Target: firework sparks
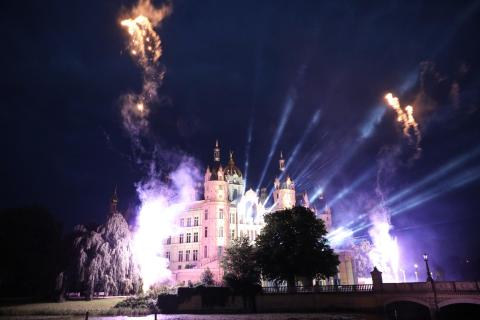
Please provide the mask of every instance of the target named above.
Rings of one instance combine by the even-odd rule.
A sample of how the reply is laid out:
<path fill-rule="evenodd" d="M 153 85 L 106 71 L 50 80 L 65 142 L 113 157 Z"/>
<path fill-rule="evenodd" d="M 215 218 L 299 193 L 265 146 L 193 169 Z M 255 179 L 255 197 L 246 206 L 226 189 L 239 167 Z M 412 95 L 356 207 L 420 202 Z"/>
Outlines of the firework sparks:
<path fill-rule="evenodd" d="M 385 99 L 388 105 L 393 108 L 397 115 L 397 121 L 401 123 L 403 128 L 403 135 L 408 138 L 410 142 L 415 144 L 416 150 L 415 158 L 419 158 L 421 151 L 420 143 L 421 141 L 421 133 L 419 129 L 418 124 L 415 119 L 413 115 L 413 106 L 409 105 L 406 106 L 405 109 L 402 109 L 398 97 L 393 96 L 392 92 L 385 95 Z"/>
<path fill-rule="evenodd" d="M 121 21 L 121 25 L 127 28 L 128 33 L 130 37 L 129 47 L 130 53 L 144 69 L 151 63 L 156 63 L 161 56 L 161 42 L 160 38 L 154 29 L 150 21 L 147 17 L 141 15 L 133 19 L 126 19 Z"/>
<path fill-rule="evenodd" d="M 175 232 L 175 220 L 177 215 L 185 209 L 185 205 L 188 201 L 190 192 L 194 185 L 193 179 L 198 176 L 195 166 L 188 161 L 182 161 L 176 171 L 171 174 L 173 181 L 173 185 L 166 185 L 159 180 L 159 172 L 153 166 L 146 179 L 137 185 L 137 193 L 141 201 L 141 205 L 137 216 L 136 229 L 133 240 L 135 257 L 140 267 L 140 271 L 145 291 L 158 281 L 167 280 L 172 273 L 168 270 L 168 258 L 164 257 L 162 243 Z M 124 126 L 130 135 L 135 148 L 143 151 L 140 141 L 149 125 L 148 118 L 152 104 L 157 98 L 157 89 L 161 84 L 164 74 L 159 64 L 162 53 L 161 40 L 155 29 L 171 11 L 171 6 L 167 5 L 156 9 L 149 0 L 140 0 L 137 4 L 120 23 L 120 26 L 126 29 L 129 41 L 127 47 L 130 55 L 142 70 L 143 78 L 142 90 L 138 93 L 131 93 L 123 95 L 121 99 L 121 112 Z"/>
<path fill-rule="evenodd" d="M 124 126 L 131 135 L 137 136 L 144 130 L 148 128 L 148 117 L 150 109 L 150 104 L 156 100 L 157 96 L 157 90 L 160 85 L 164 75 L 158 63 L 162 53 L 161 40 L 155 29 L 171 11 L 171 6 L 167 5 L 157 9 L 151 4 L 149 0 L 140 0 L 136 6 L 129 12 L 128 16 L 132 16 L 121 21 L 120 25 L 126 29 L 128 34 L 129 40 L 127 47 L 131 56 L 142 69 L 143 75 L 143 81 L 142 92 L 135 94 L 131 93 L 127 94 L 122 97 L 122 114 Z"/>
<path fill-rule="evenodd" d="M 388 219 L 383 219 L 376 217 L 373 222 L 373 226 L 369 230 L 369 234 L 373 245 L 368 255 L 372 265 L 376 266 L 383 272 L 386 282 L 398 282 L 399 265 L 400 255 L 399 248 L 396 237 L 392 237 L 390 234 L 391 225 L 388 221 Z"/>

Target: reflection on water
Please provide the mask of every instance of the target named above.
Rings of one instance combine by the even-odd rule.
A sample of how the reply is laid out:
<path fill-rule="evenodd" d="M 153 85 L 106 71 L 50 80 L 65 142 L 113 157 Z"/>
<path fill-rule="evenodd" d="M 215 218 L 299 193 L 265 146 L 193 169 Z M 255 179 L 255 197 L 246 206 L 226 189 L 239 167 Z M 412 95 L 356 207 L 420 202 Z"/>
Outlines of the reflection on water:
<path fill-rule="evenodd" d="M 187 314 L 179 315 L 157 315 L 157 320 L 238 320 L 314 320 L 379 320 L 383 319 L 379 315 L 371 314 L 361 314 L 339 313 L 319 313 L 315 314 L 289 313 L 279 314 L 275 313 L 275 314 L 234 314 L 196 315 Z M 136 317 L 126 317 L 122 316 L 112 317 L 91 317 L 88 319 L 95 320 L 154 320 L 154 315 L 148 315 L 150 316 Z"/>
<path fill-rule="evenodd" d="M 157 320 L 381 320 L 385 318 L 375 314 L 338 313 L 276 313 L 274 314 L 231 314 L 197 315 L 187 314 L 165 315 L 157 315 Z M 85 316 L 7 316 L 9 317 L 0 316 L 0 320 L 21 320 L 84 320 Z M 123 316 L 90 316 L 88 320 L 154 320 L 155 318 L 153 314 L 152 315 L 135 317 Z"/>

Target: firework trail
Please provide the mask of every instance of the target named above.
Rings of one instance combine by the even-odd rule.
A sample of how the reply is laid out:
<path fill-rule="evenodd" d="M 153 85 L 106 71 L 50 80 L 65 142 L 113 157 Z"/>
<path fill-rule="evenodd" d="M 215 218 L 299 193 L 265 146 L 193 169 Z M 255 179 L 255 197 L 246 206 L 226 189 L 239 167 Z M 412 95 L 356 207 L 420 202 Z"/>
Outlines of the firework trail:
<path fill-rule="evenodd" d="M 140 157 L 145 155 L 150 157 L 144 179 L 136 184 L 136 190 L 141 203 L 137 214 L 133 245 L 135 257 L 139 265 L 145 291 L 160 281 L 166 281 L 170 279 L 171 273 L 168 268 L 169 260 L 163 251 L 163 243 L 170 236 L 174 235 L 178 230 L 176 219 L 179 214 L 187 209 L 188 205 L 194 198 L 194 189 L 196 184 L 201 178 L 194 159 L 161 149 L 156 144 L 150 152 L 142 147 L 142 138 L 146 138 L 149 125 L 148 118 L 153 104 L 157 99 L 157 90 L 163 81 L 164 73 L 158 61 L 162 55 L 161 40 L 155 29 L 171 11 L 171 5 L 165 5 L 157 9 L 153 6 L 149 0 L 140 0 L 119 24 L 127 31 L 129 41 L 127 47 L 130 55 L 141 69 L 143 77 L 142 90 L 138 93 L 129 93 L 122 96 L 121 101 L 121 112 L 125 130 L 130 134 L 135 152 L 140 152 L 136 156 L 137 163 L 142 163 Z M 178 164 L 171 170 L 162 170 L 161 166 L 162 162 Z M 162 179 L 168 173 L 169 181 Z"/>
<path fill-rule="evenodd" d="M 418 159 L 421 154 L 421 149 L 420 144 L 422 137 L 417 123 L 413 115 L 413 108 L 411 105 L 407 105 L 404 109 L 401 108 L 400 103 L 398 97 L 394 97 L 392 93 L 388 93 L 385 97 L 386 101 L 389 106 L 393 108 L 397 115 L 397 121 L 400 122 L 403 128 L 403 135 L 408 138 L 411 143 L 415 144 L 416 152 L 413 159 Z"/>
<path fill-rule="evenodd" d="M 157 90 L 163 79 L 164 73 L 158 62 L 162 54 L 161 39 L 154 29 L 157 26 L 171 13 L 171 5 L 165 5 L 157 9 L 151 4 L 149 0 L 140 0 L 136 6 L 128 13 L 129 18 L 123 19 L 120 23 L 122 27 L 127 30 L 129 38 L 128 49 L 131 56 L 142 69 L 143 75 L 143 81 L 141 93 L 129 93 L 122 96 L 121 101 L 121 110 L 124 128 L 131 134 L 133 139 L 137 142 L 141 133 L 148 129 L 148 116 L 150 112 L 151 103 L 157 99 Z"/>

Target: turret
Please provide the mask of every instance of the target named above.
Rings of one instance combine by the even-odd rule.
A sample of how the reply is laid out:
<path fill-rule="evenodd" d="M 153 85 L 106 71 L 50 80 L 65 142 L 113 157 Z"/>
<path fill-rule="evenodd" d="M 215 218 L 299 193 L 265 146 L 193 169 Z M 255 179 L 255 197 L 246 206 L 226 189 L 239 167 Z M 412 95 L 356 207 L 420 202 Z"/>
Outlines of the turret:
<path fill-rule="evenodd" d="M 211 174 L 210 168 L 208 165 L 205 173 L 205 182 L 210 180 Z"/>
<path fill-rule="evenodd" d="M 221 165 L 220 165 L 218 169 L 217 174 L 218 180 L 219 180 L 223 181 L 224 179 L 224 171 Z"/>
<path fill-rule="evenodd" d="M 225 179 L 228 183 L 228 197 L 230 201 L 236 201 L 242 196 L 244 188 L 244 183 L 242 173 L 235 163 L 232 150 L 229 154 L 229 161 L 224 171 Z"/>
<path fill-rule="evenodd" d="M 331 231 L 332 221 L 332 213 L 331 209 L 327 204 L 327 202 L 322 192 L 317 200 L 317 203 L 320 207 L 320 211 L 314 210 L 316 214 L 317 218 L 318 218 L 322 219 L 325 225 L 327 231 Z"/>
<path fill-rule="evenodd" d="M 206 200 L 219 201 L 224 201 L 228 200 L 228 195 L 227 184 L 225 180 L 225 171 L 220 162 L 220 149 L 218 139 L 215 144 L 214 150 L 214 162 L 212 166 L 207 168 L 205 174 L 204 192 L 204 196 Z"/>
<path fill-rule="evenodd" d="M 118 212 L 117 209 L 118 200 L 117 193 L 117 188 L 115 185 L 114 193 L 111 199 L 110 208 L 110 215 L 114 214 Z"/>
<path fill-rule="evenodd" d="M 281 210 L 291 208 L 296 204 L 295 192 L 295 188 L 294 181 L 290 177 L 285 171 L 285 160 L 283 156 L 283 152 L 280 153 L 279 165 L 280 175 L 275 179 L 274 184 L 274 191 L 273 195 L 274 201 L 274 211 Z M 282 179 L 286 176 L 285 180 Z"/>
<path fill-rule="evenodd" d="M 282 172 L 286 171 L 285 170 L 285 159 L 284 161 L 282 150 L 280 153 L 279 166 L 279 170 Z"/>
<path fill-rule="evenodd" d="M 307 192 L 305 190 L 302 195 L 302 197 L 303 205 L 308 208 L 310 207 L 310 203 Z"/>
<path fill-rule="evenodd" d="M 220 161 L 220 150 L 218 140 L 216 140 L 216 142 L 214 150 L 214 162 L 219 163 Z"/>

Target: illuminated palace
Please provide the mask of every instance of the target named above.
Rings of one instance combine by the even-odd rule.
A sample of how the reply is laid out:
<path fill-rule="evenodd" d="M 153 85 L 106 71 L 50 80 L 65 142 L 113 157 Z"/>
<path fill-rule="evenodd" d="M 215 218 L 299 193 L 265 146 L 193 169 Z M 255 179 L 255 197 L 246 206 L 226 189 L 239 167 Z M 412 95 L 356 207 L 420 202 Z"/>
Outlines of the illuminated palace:
<path fill-rule="evenodd" d="M 285 171 L 285 160 L 280 154 L 279 167 L 279 172 L 274 182 L 273 205 L 267 209 L 264 206 L 267 196 L 266 189 L 262 189 L 259 195 L 251 189 L 245 192 L 245 183 L 240 169 L 236 165 L 231 151 L 226 165 L 222 165 L 220 149 L 218 140 L 213 151 L 213 164 L 206 168 L 203 187 L 203 200 L 194 200 L 188 205 L 188 209 L 177 217 L 180 232 L 168 238 L 164 245 L 165 256 L 169 261 L 169 267 L 173 274 L 173 279 L 178 283 L 198 282 L 202 273 L 208 268 L 213 272 L 216 281 L 221 281 L 223 273 L 220 263 L 224 248 L 234 239 L 241 236 L 246 236 L 250 241 L 254 241 L 259 234 L 264 225 L 263 213 L 286 209 L 298 205 L 309 207 L 316 212 L 318 218 L 323 220 L 327 229 L 331 228 L 331 210 L 326 206 L 319 212 L 311 207 L 306 193 L 297 195 L 294 182 Z M 350 256 L 339 252 L 341 262 L 337 279 L 341 284 L 354 283 L 352 263 Z"/>

